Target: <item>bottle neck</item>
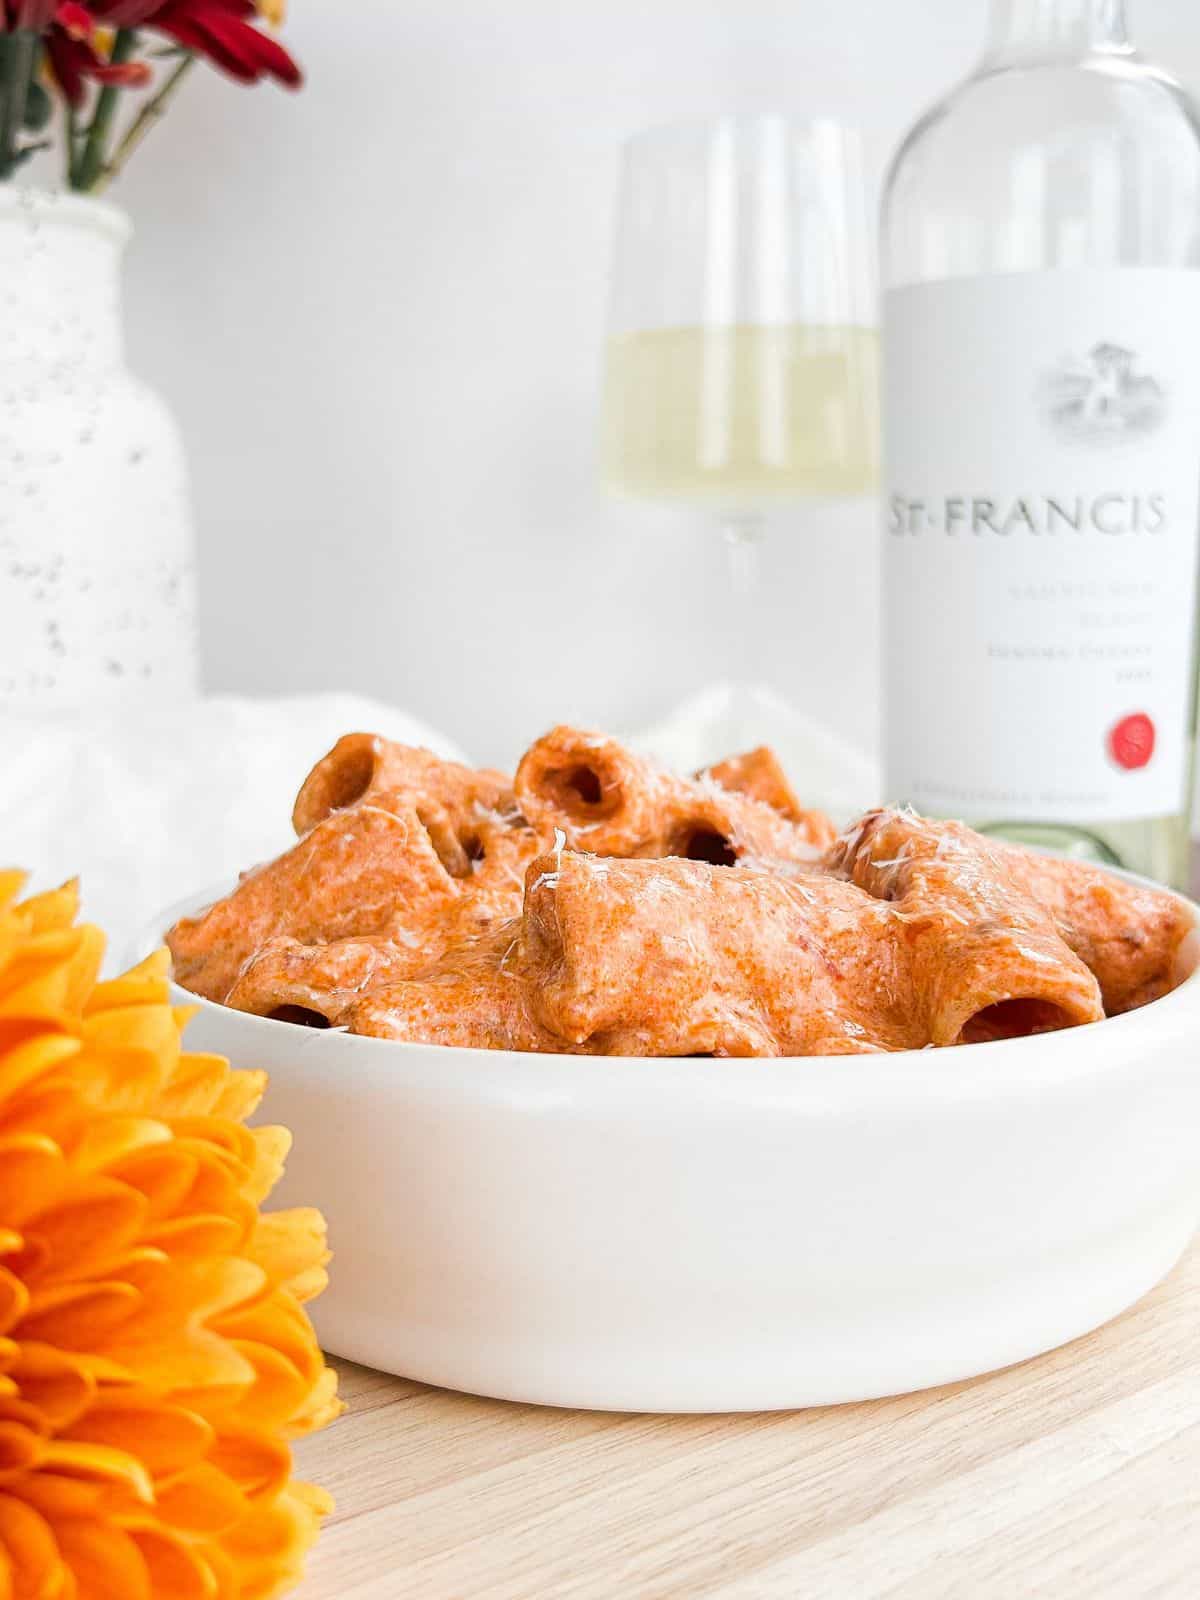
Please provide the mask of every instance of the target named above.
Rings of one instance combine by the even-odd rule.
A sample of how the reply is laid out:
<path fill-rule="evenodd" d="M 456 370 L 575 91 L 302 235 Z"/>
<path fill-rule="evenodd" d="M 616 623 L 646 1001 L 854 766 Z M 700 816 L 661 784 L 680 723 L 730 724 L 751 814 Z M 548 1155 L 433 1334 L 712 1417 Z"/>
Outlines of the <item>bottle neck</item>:
<path fill-rule="evenodd" d="M 1075 59 L 1094 53 L 1127 53 L 1131 50 L 1126 25 L 1124 0 L 992 0 L 990 29 L 984 58 L 989 67 L 1027 61 Z"/>

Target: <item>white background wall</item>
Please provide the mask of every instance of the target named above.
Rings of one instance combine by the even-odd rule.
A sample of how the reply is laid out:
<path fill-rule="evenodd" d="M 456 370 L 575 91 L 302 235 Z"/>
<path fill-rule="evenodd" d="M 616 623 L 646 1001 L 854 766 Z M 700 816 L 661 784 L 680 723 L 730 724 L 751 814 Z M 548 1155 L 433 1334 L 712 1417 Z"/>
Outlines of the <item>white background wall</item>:
<path fill-rule="evenodd" d="M 617 147 L 624 134 L 656 121 L 732 108 L 834 113 L 863 125 L 875 174 L 913 114 L 968 67 L 984 29 L 981 0 L 295 0 L 286 37 L 309 74 L 295 99 L 269 86 L 251 91 L 199 73 L 116 191 L 139 225 L 126 279 L 133 364 L 169 397 L 189 439 L 200 534 L 204 652 L 209 686 L 261 691 L 324 687 L 358 688 L 406 704 L 449 731 L 481 760 L 503 760 L 549 721 L 568 716 L 618 728 L 647 720 L 720 671 L 723 605 L 721 550 L 694 516 L 610 504 L 595 479 L 595 427 Z M 873 507 L 861 503 L 780 517 L 768 551 L 764 628 L 774 680 L 865 744 L 874 740 L 877 602 Z M 1139 0 L 1134 17 L 1143 48 L 1200 84 L 1200 13 L 1193 0 Z"/>

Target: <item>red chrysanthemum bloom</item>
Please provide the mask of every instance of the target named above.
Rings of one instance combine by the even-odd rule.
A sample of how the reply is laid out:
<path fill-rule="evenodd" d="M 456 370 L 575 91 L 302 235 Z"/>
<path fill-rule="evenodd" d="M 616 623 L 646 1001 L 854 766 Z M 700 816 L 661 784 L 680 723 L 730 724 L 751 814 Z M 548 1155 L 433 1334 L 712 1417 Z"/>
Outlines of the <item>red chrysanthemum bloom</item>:
<path fill-rule="evenodd" d="M 0 28 L 26 28 L 42 32 L 52 71 L 66 98 L 74 105 L 81 104 L 88 82 L 140 88 L 150 81 L 150 68 L 144 61 L 111 62 L 97 46 L 97 27 L 143 29 L 164 35 L 182 49 L 206 58 L 235 79 L 249 84 L 269 76 L 291 88 L 301 84 L 301 71 L 287 52 L 274 38 L 253 25 L 259 14 L 255 0 L 87 0 L 0 0 Z"/>
<path fill-rule="evenodd" d="M 254 0 L 89 0 L 89 9 L 105 26 L 147 29 L 167 36 L 181 47 L 205 58 L 233 77 L 248 84 L 269 76 L 292 88 L 301 83 L 301 71 L 283 47 L 267 33 L 252 25 L 260 12 Z"/>

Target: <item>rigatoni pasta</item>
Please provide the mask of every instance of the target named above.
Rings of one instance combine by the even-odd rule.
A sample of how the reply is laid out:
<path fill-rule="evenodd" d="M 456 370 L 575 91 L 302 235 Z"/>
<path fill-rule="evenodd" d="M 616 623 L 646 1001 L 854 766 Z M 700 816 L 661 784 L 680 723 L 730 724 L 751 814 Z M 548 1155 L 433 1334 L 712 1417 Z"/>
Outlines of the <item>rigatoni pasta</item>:
<path fill-rule="evenodd" d="M 683 859 L 600 858 L 563 849 L 537 859 L 529 869 L 523 917 L 469 949 L 453 951 L 425 973 L 368 994 L 346 1017 L 352 1030 L 431 1043 L 481 1043 L 500 1048 L 634 1056 L 756 1056 L 857 1053 L 905 1048 L 922 1043 L 902 1000 L 905 985 L 895 963 L 902 950 L 890 937 L 884 907 L 866 905 L 855 889 L 828 875 L 800 882 L 745 868 L 729 870 Z"/>
<path fill-rule="evenodd" d="M 1097 979 L 1060 937 L 1050 912 L 1006 875 L 1001 857 L 987 842 L 960 823 L 934 823 L 908 812 L 874 811 L 862 819 L 835 845 L 828 862 L 864 891 L 888 905 L 894 940 L 905 947 L 909 1001 L 931 1043 L 947 1045 L 1037 1033 L 1102 1019 L 1104 1011 Z"/>
<path fill-rule="evenodd" d="M 393 934 L 419 942 L 426 933 L 436 933 L 454 898 L 453 885 L 414 811 L 399 813 L 363 806 L 327 816 L 282 857 L 247 874 L 231 894 L 196 917 L 179 921 L 168 938 L 178 982 L 201 995 L 224 1002 L 244 967 L 269 941 L 284 936 L 309 944 L 354 936 Z"/>
<path fill-rule="evenodd" d="M 1156 998 L 1178 981 L 1192 914 L 1177 897 L 1079 864 L 1046 858 L 907 811 L 872 811 L 839 837 L 823 814 L 805 806 L 769 749 L 732 757 L 689 780 L 672 776 L 610 738 L 562 725 L 534 743 L 510 780 L 363 734 L 346 735 L 314 768 L 298 794 L 293 820 L 301 840 L 279 859 L 246 875 L 232 894 L 169 932 L 177 979 L 198 994 L 259 1015 L 405 1041 L 509 1050 L 631 1056 L 750 1056 L 878 1053 L 988 1041 L 1087 1024 Z"/>
<path fill-rule="evenodd" d="M 675 777 L 604 736 L 559 725 L 533 744 L 521 760 L 514 781 L 515 799 L 523 814 L 536 826 L 561 829 L 571 846 L 594 854 L 627 857 L 677 856 L 726 866 L 749 860 L 816 862 L 835 832 L 822 812 L 794 807 L 790 814 L 754 796 L 721 786 L 714 772 L 691 781 Z"/>
<path fill-rule="evenodd" d="M 256 1015 L 319 1027 L 332 1026 L 362 994 L 426 968 L 437 952 L 427 946 L 415 949 L 393 934 L 337 939 L 309 945 L 287 935 L 269 939 L 245 964 L 223 1000 L 229 1007 Z"/>
<path fill-rule="evenodd" d="M 487 837 L 516 819 L 510 782 L 503 774 L 486 769 L 476 770 L 435 756 L 426 750 L 399 745 L 375 735 L 353 734 L 342 737 L 328 754 L 317 763 L 300 789 L 293 811 L 293 826 L 301 838 L 334 813 L 368 805 L 404 816 L 414 813 L 448 874 L 457 880 L 471 877 L 474 863 L 483 858 Z"/>
<path fill-rule="evenodd" d="M 1103 869 L 1030 852 L 1010 845 L 997 845 L 1006 875 L 1041 903 L 1054 918 L 1061 936 L 1097 977 L 1107 1015 L 1133 1010 L 1167 993 L 1184 975 L 1179 969 L 1180 949 L 1193 926 L 1187 906 L 1175 895 L 1117 877 Z"/>
<path fill-rule="evenodd" d="M 611 860 L 567 852 L 542 858 L 531 866 L 516 969 L 529 991 L 529 1009 L 536 1022 L 570 1046 L 604 1054 L 762 1056 L 866 1052 L 898 1049 L 922 1044 L 904 1001 L 904 975 L 896 966 L 903 950 L 891 936 L 884 907 L 867 905 L 852 888 L 825 874 L 792 880 L 750 868 L 723 868 L 683 859 Z"/>
<path fill-rule="evenodd" d="M 295 847 L 275 861 L 248 873 L 231 894 L 195 918 L 182 919 L 167 937 L 179 983 L 208 998 L 263 1015 L 304 1010 L 332 1021 L 363 988 L 425 967 L 450 945 L 472 938 L 520 911 L 525 866 L 543 842 L 514 809 L 510 784 L 499 773 L 479 772 L 366 734 L 344 737 L 305 780 L 293 816 L 297 828 L 310 824 Z"/>

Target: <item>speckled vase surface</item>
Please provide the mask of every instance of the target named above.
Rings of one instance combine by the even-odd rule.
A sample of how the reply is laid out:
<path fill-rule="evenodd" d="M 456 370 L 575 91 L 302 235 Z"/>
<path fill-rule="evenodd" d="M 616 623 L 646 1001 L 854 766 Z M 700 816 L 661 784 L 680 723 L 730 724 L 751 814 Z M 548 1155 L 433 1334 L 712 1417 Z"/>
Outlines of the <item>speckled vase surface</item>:
<path fill-rule="evenodd" d="M 46 712 L 193 695 L 197 689 L 193 546 L 185 465 L 178 430 L 161 400 L 125 368 L 120 293 L 121 257 L 132 227 L 122 211 L 92 199 L 0 184 L 0 710 Z"/>

